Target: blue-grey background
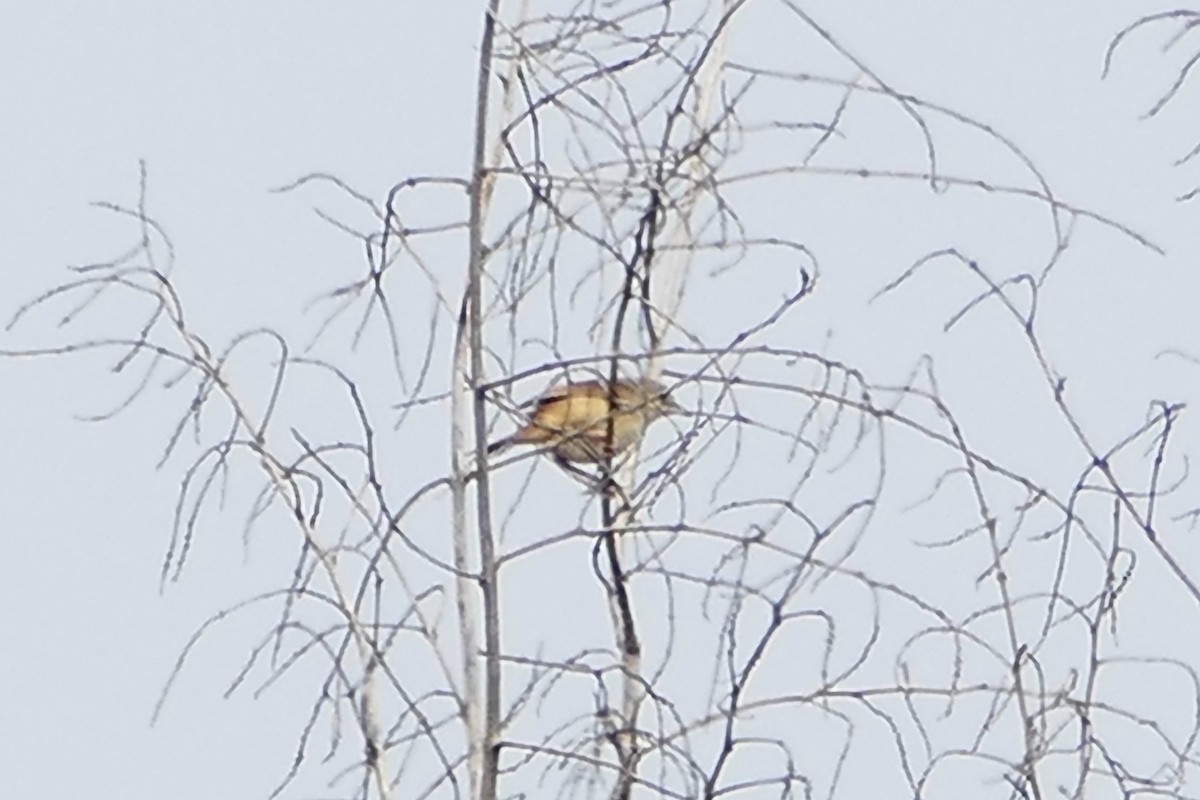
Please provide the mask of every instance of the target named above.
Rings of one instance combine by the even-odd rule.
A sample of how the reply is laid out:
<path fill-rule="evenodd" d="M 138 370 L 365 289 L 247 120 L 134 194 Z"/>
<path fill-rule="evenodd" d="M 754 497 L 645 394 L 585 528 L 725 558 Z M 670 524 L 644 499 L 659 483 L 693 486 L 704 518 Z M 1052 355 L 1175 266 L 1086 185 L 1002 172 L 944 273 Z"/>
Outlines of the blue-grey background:
<path fill-rule="evenodd" d="M 112 258 L 131 243 L 130 229 L 89 202 L 136 202 L 139 158 L 148 163 L 150 211 L 168 229 L 179 254 L 176 276 L 191 322 L 217 343 L 248 327 L 273 324 L 301 338 L 317 324 L 301 307 L 322 291 L 361 274 L 361 248 L 314 216 L 311 207 L 339 208 L 333 193 L 270 193 L 311 170 L 333 174 L 376 198 L 407 174 L 465 174 L 469 161 L 480 4 L 460 2 L 256 3 L 46 2 L 9 8 L 0 31 L 0 307 L 5 313 L 65 278 L 64 267 Z M 287 678 L 258 701 L 243 691 L 216 702 L 263 628 L 233 625 L 202 643 L 154 729 L 147 724 L 161 687 L 195 626 L 223 605 L 278 584 L 269 544 L 243 551 L 238 513 L 199 543 L 181 582 L 160 596 L 158 584 L 182 461 L 153 470 L 180 403 L 144 400 L 109 424 L 76 421 L 119 404 L 123 391 L 102 357 L 0 361 L 0 492 L 4 553 L 0 576 L 0 796 L 262 797 L 285 772 L 310 705 L 309 684 Z M 1137 426 L 1150 399 L 1186 400 L 1200 388 L 1200 370 L 1155 354 L 1196 348 L 1196 206 L 1172 201 L 1200 181 L 1197 165 L 1171 165 L 1194 144 L 1197 89 L 1191 85 L 1154 121 L 1138 117 L 1174 79 L 1180 53 L 1160 54 L 1161 33 L 1143 32 L 1118 52 L 1113 76 L 1100 81 L 1101 55 L 1114 32 L 1159 4 L 1041 3 L 969 4 L 942 2 L 809 3 L 805 8 L 892 86 L 984 121 L 1024 148 L 1065 201 L 1120 220 L 1168 249 L 1162 258 L 1118 234 L 1081 221 L 1047 296 L 1042 336 L 1101 446 Z M 923 272 L 902 300 L 865 301 L 927 250 L 952 244 L 968 248 L 1000 276 L 1042 268 L 1049 236 L 1042 207 L 959 190 L 935 196 L 920 186 L 814 176 L 783 195 L 744 199 L 739 213 L 796 225 L 791 233 L 821 255 L 824 301 L 806 307 L 801 347 L 817 348 L 830 330 L 828 352 L 868 371 L 880 382 L 901 382 L 920 353 L 936 352 L 946 393 L 971 422 L 975 444 L 1034 471 L 1079 461 L 1016 341 L 991 335 L 985 314 L 964 321 L 962 339 L 942 333 L 941 324 L 977 289 L 947 266 Z M 1197 663 L 1196 611 L 1151 564 L 1124 621 L 1123 644 Z M 799 39 L 765 3 L 761 17 L 748 12 L 734 42 L 767 60 L 815 71 L 840 64 L 812 38 Z M 921 167 L 916 131 L 877 106 L 848 122 L 850 159 L 899 153 L 910 167 Z M 982 137 L 949 128 L 939 133 L 945 172 L 1011 183 L 1021 173 Z M 738 294 L 699 287 L 683 312 L 724 335 L 721 313 L 738 314 Z M 6 336 L 4 349 L 62 340 L 51 312 Z M 122 330 L 120 302 L 84 322 L 95 335 Z M 1171 691 L 1158 698 L 1131 672 L 1129 691 L 1171 709 Z M 1180 561 L 1194 563 L 1195 545 L 1176 538 Z M 1185 453 L 1195 437 L 1184 423 L 1177 447 Z"/>

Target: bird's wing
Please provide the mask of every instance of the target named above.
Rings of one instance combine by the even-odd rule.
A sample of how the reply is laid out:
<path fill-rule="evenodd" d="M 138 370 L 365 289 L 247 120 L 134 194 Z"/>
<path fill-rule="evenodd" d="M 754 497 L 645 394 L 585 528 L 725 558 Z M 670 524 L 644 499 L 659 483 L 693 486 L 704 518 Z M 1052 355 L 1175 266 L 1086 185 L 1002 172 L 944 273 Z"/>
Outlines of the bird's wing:
<path fill-rule="evenodd" d="M 570 395 L 576 398 L 590 398 L 594 397 L 607 398 L 608 394 L 606 385 L 599 381 L 593 381 L 574 383 L 566 383 L 553 387 L 527 405 L 539 408 L 549 404 L 556 403 Z"/>
<path fill-rule="evenodd" d="M 559 387 L 549 392 L 539 399 L 536 410 L 533 415 L 533 424 L 546 429 L 563 431 L 572 430 L 581 430 L 593 425 L 607 417 L 609 408 L 606 387 L 598 382 L 588 382 Z"/>
<path fill-rule="evenodd" d="M 570 388 L 571 384 L 561 384 L 547 390 L 541 395 L 537 397 L 529 399 L 519 404 L 518 408 L 529 410 L 535 409 L 549 402 L 551 402 L 565 395 Z"/>

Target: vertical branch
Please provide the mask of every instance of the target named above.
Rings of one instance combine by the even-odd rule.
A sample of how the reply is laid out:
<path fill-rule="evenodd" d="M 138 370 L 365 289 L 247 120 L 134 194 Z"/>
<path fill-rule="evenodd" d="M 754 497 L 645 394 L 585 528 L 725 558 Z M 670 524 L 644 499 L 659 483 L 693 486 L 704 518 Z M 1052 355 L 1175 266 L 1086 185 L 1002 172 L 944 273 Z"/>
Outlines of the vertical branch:
<path fill-rule="evenodd" d="M 715 97 L 719 94 L 725 63 L 725 57 L 730 19 L 742 4 L 742 0 L 724 0 L 721 19 L 715 38 L 695 80 L 695 97 L 692 118 L 696 136 L 694 147 L 689 148 L 688 156 L 680 166 L 689 179 L 689 185 L 679 203 L 673 225 L 667 234 L 669 268 L 659 270 L 660 282 L 657 288 L 658 306 L 663 316 L 662 323 L 666 331 L 673 327 L 686 289 L 686 280 L 695 251 L 685 246 L 692 237 L 692 220 L 698 199 L 706 187 L 705 177 L 709 171 L 704 155 L 705 147 L 713 133 L 710 120 Z M 651 377 L 657 377 L 656 361 L 651 362 Z"/>
<path fill-rule="evenodd" d="M 624 502 L 614 510 L 613 495 L 606 493 L 602 501 L 603 543 L 612 579 L 610 598 L 614 636 L 622 661 L 622 727 L 614 738 L 621 773 L 614 794 L 615 800 L 629 800 L 639 760 L 638 715 L 647 688 L 642 673 L 642 646 L 639 640 L 627 578 L 621 563 L 628 562 L 630 539 L 623 535 L 635 521 L 627 487 L 633 487 L 638 458 L 635 450 L 615 479 Z M 640 309 L 650 340 L 650 359 L 644 370 L 645 378 L 656 379 L 661 370 L 658 355 L 661 349 L 662 327 L 670 330 L 681 305 L 692 252 L 688 247 L 674 246 L 665 277 L 655 284 L 651 281 L 662 269 L 655 269 L 658 237 L 662 234 L 661 217 L 669 206 L 664 201 L 668 171 L 664 169 L 670 133 L 664 137 L 664 149 L 639 228 L 634 253 L 628 266 L 613 329 L 613 359 L 610 370 L 610 387 L 617 380 L 617 355 L 622 351 L 622 333 L 629 305 L 635 299 L 644 306 Z M 704 146 L 711 135 L 709 118 L 722 75 L 729 19 L 741 4 L 741 0 L 724 0 L 720 25 L 702 55 L 696 78 L 684 82 L 683 92 L 672 116 L 679 116 L 688 93 L 694 90 L 694 105 L 690 116 L 693 145 L 680 170 L 690 180 L 681 203 L 675 205 L 674 223 L 668 235 L 672 245 L 682 245 L 693 235 L 691 222 L 707 169 L 703 156 Z M 608 435 L 611 442 L 613 421 L 610 415 Z"/>
<path fill-rule="evenodd" d="M 633 486 L 637 463 L 636 448 L 616 476 L 611 456 L 602 463 L 605 485 L 601 506 L 603 542 L 612 582 L 609 596 L 614 638 L 621 660 L 621 705 L 620 726 L 613 738 L 620 769 L 614 800 L 629 800 L 638 762 L 637 719 L 644 690 L 641 674 L 642 652 L 622 560 L 627 554 L 627 539 L 622 536 L 633 522 L 633 510 L 628 488 Z M 616 408 L 615 392 L 624 323 L 636 286 L 640 282 L 643 296 L 648 293 L 651 261 L 661 203 L 659 191 L 655 188 L 639 228 L 636 249 L 628 264 L 613 329 L 612 348 L 613 357 L 610 364 L 608 408 Z M 615 414 L 608 414 L 606 435 L 609 453 L 615 436 Z M 658 340 L 651 326 L 652 353 L 658 349 Z M 622 504 L 615 507 L 614 496 L 622 498 Z M 638 263 L 645 265 L 639 276 Z M 609 481 L 615 482 L 615 487 L 607 486 Z"/>
<path fill-rule="evenodd" d="M 480 787 L 483 770 L 482 756 L 486 740 L 486 726 L 484 718 L 479 663 L 481 619 L 475 596 L 476 583 L 473 577 L 479 565 L 478 549 L 467 530 L 467 483 L 469 479 L 470 460 L 466 433 L 471 427 L 470 419 L 473 406 L 468 404 L 467 388 L 470 382 L 469 351 L 464 334 L 467 329 L 467 300 L 465 296 L 458 319 L 458 333 L 455 340 L 450 400 L 452 423 L 451 433 L 452 461 L 450 487 L 451 492 L 453 553 L 456 571 L 456 598 L 463 663 L 463 696 L 465 721 L 467 729 L 467 757 L 471 798 L 481 797 Z"/>
<path fill-rule="evenodd" d="M 615 800 L 629 800 L 635 775 L 638 757 L 637 738 L 637 715 L 644 692 L 641 676 L 641 648 L 625 573 L 622 566 L 623 539 L 621 539 L 622 530 L 632 522 L 632 514 L 628 504 L 624 505 L 614 513 L 612 493 L 606 491 L 602 501 L 603 531 L 603 547 L 611 576 L 610 605 L 615 641 L 621 657 L 622 704 L 619 727 L 612 739 L 620 768 L 617 785 L 614 795 Z M 629 470 L 622 470 L 623 479 Z M 632 481 L 624 480 L 625 485 L 631 485 Z"/>
<path fill-rule="evenodd" d="M 480 567 L 479 580 L 482 597 L 484 660 L 482 739 L 474 745 L 481 750 L 477 796 L 481 800 L 494 800 L 497 792 L 499 751 L 500 703 L 500 646 L 497 571 L 491 523 L 490 483 L 487 470 L 485 397 L 480 387 L 485 384 L 481 322 L 482 314 L 482 276 L 486 256 L 483 239 L 486 169 L 485 155 L 491 62 L 499 0 L 489 0 L 481 37 L 475 109 L 476 114 L 474 144 L 469 195 L 469 247 L 465 319 L 468 334 L 469 378 L 473 396 L 473 423 L 475 462 L 480 467 L 476 479 L 476 514 Z"/>
<path fill-rule="evenodd" d="M 486 383 L 482 362 L 482 275 L 488 252 L 483 239 L 483 223 L 494 186 L 494 174 L 488 170 L 485 156 L 492 55 L 500 1 L 490 0 L 484 19 L 477 86 L 475 132 L 469 195 L 467 286 L 459 313 L 451 396 L 453 465 L 451 485 L 458 605 L 464 656 L 465 712 L 468 734 L 468 763 L 472 798 L 495 798 L 497 789 L 500 710 L 499 614 L 497 598 L 497 566 L 492 535 L 490 485 L 486 462 L 486 408 L 480 387 Z M 477 539 L 467 535 L 467 484 L 472 476 L 471 464 L 481 465 L 477 476 Z M 502 117 L 507 117 L 512 100 L 512 75 L 504 84 Z M 482 593 L 482 619 L 473 595 L 477 581 Z M 473 431 L 474 447 L 467 448 L 467 429 Z M 485 665 L 481 686 L 480 651 Z M 473 401 L 468 404 L 468 387 Z"/>

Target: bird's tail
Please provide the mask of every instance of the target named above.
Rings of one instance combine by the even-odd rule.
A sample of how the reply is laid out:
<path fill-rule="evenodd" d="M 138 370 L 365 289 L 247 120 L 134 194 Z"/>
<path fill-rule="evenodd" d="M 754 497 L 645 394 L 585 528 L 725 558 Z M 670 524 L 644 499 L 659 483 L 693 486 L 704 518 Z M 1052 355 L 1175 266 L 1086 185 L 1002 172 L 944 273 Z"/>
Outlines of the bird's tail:
<path fill-rule="evenodd" d="M 487 453 L 490 455 L 500 452 L 510 447 L 516 443 L 516 437 L 512 436 L 508 436 L 497 440 L 489 444 L 487 448 Z"/>

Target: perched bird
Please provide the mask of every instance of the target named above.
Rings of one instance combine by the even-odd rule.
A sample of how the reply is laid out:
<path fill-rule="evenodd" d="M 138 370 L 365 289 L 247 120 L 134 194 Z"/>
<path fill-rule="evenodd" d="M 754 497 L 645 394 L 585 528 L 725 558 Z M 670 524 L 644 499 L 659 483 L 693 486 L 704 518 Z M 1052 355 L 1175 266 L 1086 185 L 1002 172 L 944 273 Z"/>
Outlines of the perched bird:
<path fill-rule="evenodd" d="M 640 440 L 651 423 L 660 417 L 679 409 L 661 384 L 648 380 L 620 380 L 610 389 L 608 381 L 591 380 L 555 387 L 537 400 L 528 422 L 514 434 L 489 444 L 488 453 L 494 453 L 516 444 L 544 444 L 558 460 L 578 463 L 600 463 L 623 453 Z"/>

